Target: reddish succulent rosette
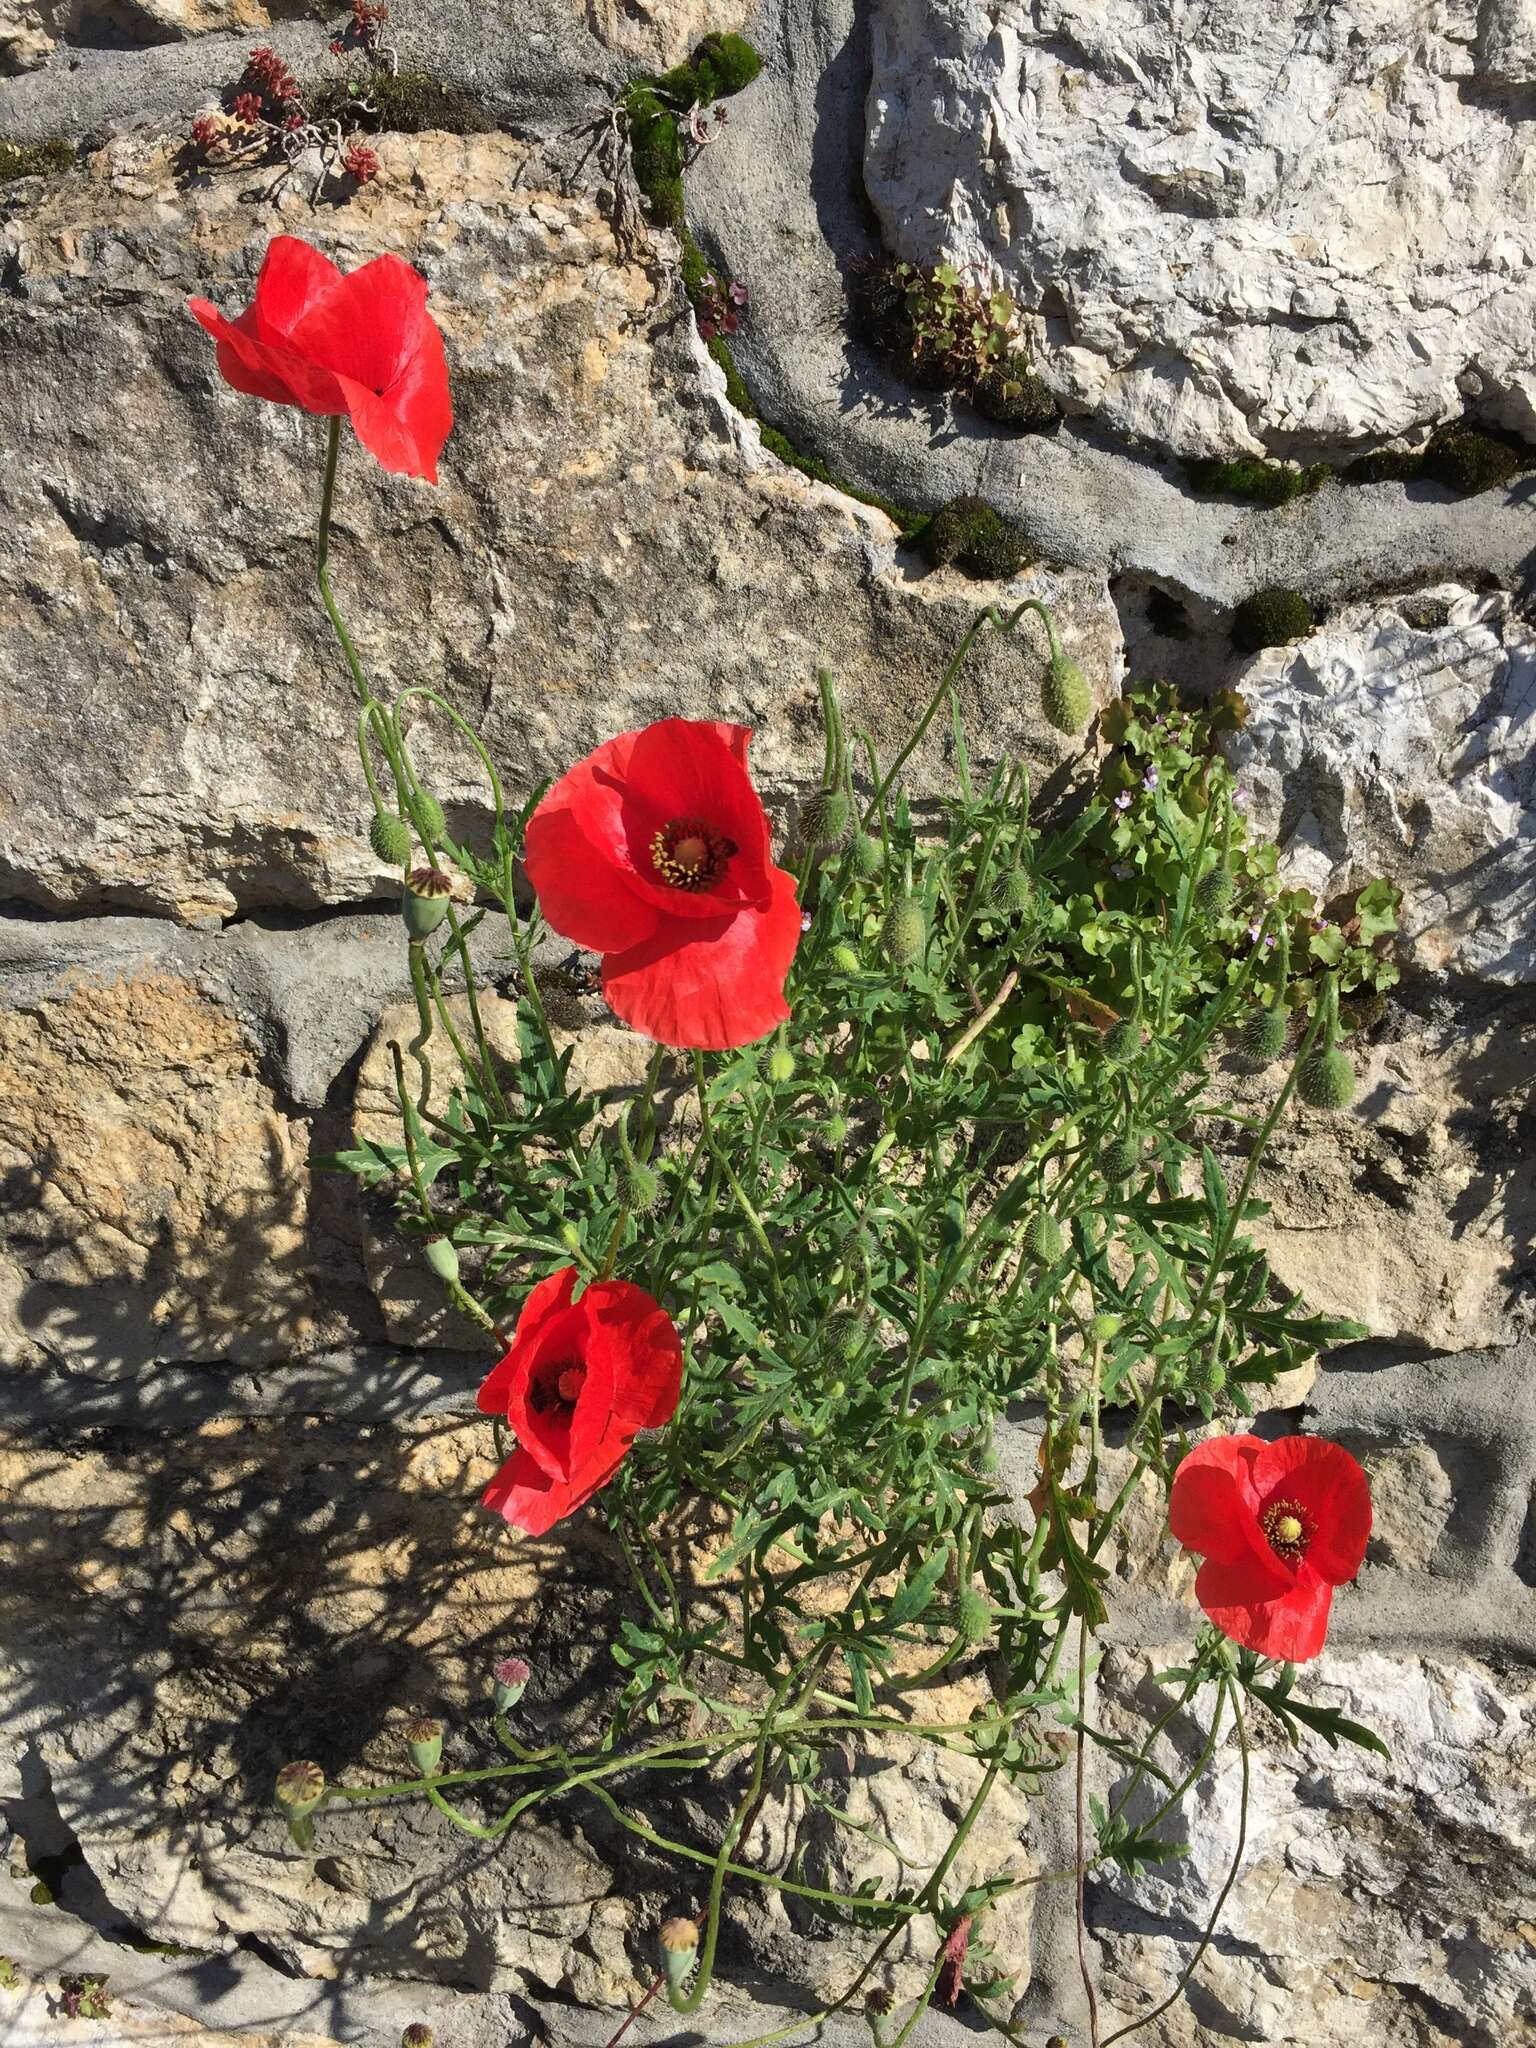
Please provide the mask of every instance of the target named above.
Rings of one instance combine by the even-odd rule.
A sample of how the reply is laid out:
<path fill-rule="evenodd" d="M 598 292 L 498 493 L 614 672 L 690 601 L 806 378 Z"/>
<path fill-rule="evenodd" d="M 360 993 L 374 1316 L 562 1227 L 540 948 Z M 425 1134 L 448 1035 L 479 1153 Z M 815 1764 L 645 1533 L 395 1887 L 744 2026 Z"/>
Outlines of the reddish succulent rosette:
<path fill-rule="evenodd" d="M 387 469 L 436 481 L 438 457 L 452 425 L 452 407 L 441 335 L 426 308 L 428 287 L 418 272 L 393 253 L 380 256 L 346 276 L 323 254 L 297 237 L 279 235 L 268 246 L 252 304 L 232 322 L 203 298 L 188 301 L 195 318 L 216 339 L 218 368 L 226 381 L 240 392 L 324 416 L 349 416 L 363 446 Z"/>
<path fill-rule="evenodd" d="M 1371 1527 L 1370 1485 L 1359 1463 L 1340 1445 L 1300 1435 L 1270 1442 L 1245 1434 L 1213 1439 L 1190 1451 L 1175 1472 L 1170 1501 L 1169 1525 L 1177 1541 L 1204 1558 L 1196 1580 L 1196 1597 L 1210 1621 L 1233 1641 L 1264 1656 L 1292 1662 L 1313 1658 L 1324 1648 L 1334 1587 L 1352 1580 L 1360 1569 Z"/>
<path fill-rule="evenodd" d="M 801 930 L 794 878 L 772 865 L 770 824 L 747 772 L 748 728 L 732 724 L 669 718 L 606 742 L 558 781 L 539 804 L 526 829 L 525 864 L 542 912 L 552 929 L 602 957 L 604 995 L 616 1015 L 652 1040 L 674 1047 L 721 1050 L 758 1041 L 789 1017 L 782 990 Z"/>
<path fill-rule="evenodd" d="M 540 1535 L 580 1506 L 612 1479 L 638 1431 L 662 1426 L 674 1414 L 682 1387 L 682 1349 L 675 1326 L 654 1299 L 630 1282 L 593 1282 L 575 1299 L 577 1269 L 568 1266 L 538 1284 L 524 1304 L 509 1351 L 484 1382 L 477 1401 L 481 1411 L 505 1416 L 519 1442 L 483 1495 L 483 1503 L 529 1535 Z"/>

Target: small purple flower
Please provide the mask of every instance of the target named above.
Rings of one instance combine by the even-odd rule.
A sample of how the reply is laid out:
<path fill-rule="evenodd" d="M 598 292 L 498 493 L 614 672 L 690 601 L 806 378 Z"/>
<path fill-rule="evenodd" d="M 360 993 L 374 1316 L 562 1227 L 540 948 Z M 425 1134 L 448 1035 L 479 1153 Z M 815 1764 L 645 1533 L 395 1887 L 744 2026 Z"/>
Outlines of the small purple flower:
<path fill-rule="evenodd" d="M 1246 812 L 1250 801 L 1250 795 L 1246 788 L 1241 784 L 1235 785 L 1231 793 L 1231 805 L 1233 810 L 1241 814 Z"/>
<path fill-rule="evenodd" d="M 748 303 L 750 295 L 749 288 L 746 284 L 738 281 L 733 281 L 729 288 L 728 296 L 733 303 L 739 306 L 744 306 Z"/>
<path fill-rule="evenodd" d="M 1314 918 L 1312 922 L 1312 927 L 1314 931 L 1320 933 L 1329 929 L 1328 920 L 1321 918 Z"/>
<path fill-rule="evenodd" d="M 1265 939 L 1265 945 L 1267 950 L 1275 948 L 1277 942 L 1274 933 L 1269 933 Z"/>
<path fill-rule="evenodd" d="M 1159 782 L 1159 771 L 1155 765 L 1150 765 L 1143 776 L 1143 788 L 1150 792 L 1157 789 Z"/>
<path fill-rule="evenodd" d="M 1114 807 L 1119 811 L 1124 812 L 1130 808 L 1132 801 L 1131 793 L 1122 791 L 1114 798 Z"/>
<path fill-rule="evenodd" d="M 812 914 L 808 911 L 803 911 L 801 915 L 800 927 L 803 934 L 810 931 L 813 921 Z"/>
<path fill-rule="evenodd" d="M 1252 923 L 1247 929 L 1247 933 L 1251 943 L 1257 944 L 1261 934 L 1261 927 L 1256 923 Z"/>

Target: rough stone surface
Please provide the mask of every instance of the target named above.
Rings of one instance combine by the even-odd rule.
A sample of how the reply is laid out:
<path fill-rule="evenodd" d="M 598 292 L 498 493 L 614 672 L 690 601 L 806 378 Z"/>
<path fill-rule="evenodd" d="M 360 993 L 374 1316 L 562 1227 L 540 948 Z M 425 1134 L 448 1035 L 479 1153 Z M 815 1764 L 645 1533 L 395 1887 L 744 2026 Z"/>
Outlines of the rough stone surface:
<path fill-rule="evenodd" d="M 1236 678 L 1250 708 L 1249 722 L 1233 741 L 1234 765 L 1253 796 L 1254 824 L 1279 840 L 1296 881 L 1312 886 L 1323 900 L 1386 875 L 1405 891 L 1402 923 L 1408 957 L 1425 970 L 1513 985 L 1536 977 L 1536 634 L 1506 598 L 1447 583 L 1397 599 L 1346 607 L 1303 641 L 1255 656 Z"/>
<path fill-rule="evenodd" d="M 1336 1708 L 1382 1734 L 1395 1762 L 1306 1735 L 1293 1750 L 1267 1715 L 1255 1713 L 1248 1841 L 1241 1870 L 1223 1916 L 1223 1935 L 1206 1954 L 1189 1999 L 1148 2029 L 1146 2039 L 1173 2048 L 1230 2039 L 1325 2048 L 1368 2041 L 1378 2048 L 1504 2048 L 1536 2025 L 1536 1976 L 1530 1967 L 1529 1925 L 1536 1907 L 1536 1840 L 1528 1791 L 1536 1759 L 1536 1680 L 1529 1669 L 1487 1661 L 1362 1653 L 1328 1655 L 1298 1681 L 1298 1696 Z M 1214 1904 L 1236 1849 L 1238 1758 L 1230 1732 L 1208 1773 L 1164 1825 L 1166 1836 L 1189 1840 L 1190 1858 L 1131 1883 L 1116 1876 L 1094 1885 L 1090 1920 L 1106 1943 L 1105 1993 L 1117 2017 L 1140 2018 L 1170 1990 Z M 1134 1700 L 1140 1713 L 1166 1697 L 1148 1683 L 1145 1666 L 1128 1659 L 1106 1674 L 1112 1726 L 1129 1726 L 1122 1707 Z M 1174 1768 L 1192 1761 L 1204 1737 L 1192 1716 L 1172 1725 Z M 1132 1812 L 1148 1817 L 1163 1793 L 1134 1793 Z"/>
<path fill-rule="evenodd" d="M 1416 436 L 1465 408 L 1524 431 L 1536 424 L 1536 330 L 1527 287 L 1536 241 L 1507 198 L 1536 180 L 1536 152 L 1520 107 L 1497 88 L 1518 73 L 1522 29 L 1490 25 L 1479 58 L 1474 0 L 1413 16 L 1370 0 L 1320 10 L 1300 0 L 1255 15 L 1242 0 L 1191 11 L 1179 0 L 1004 10 L 978 0 L 877 0 L 864 178 L 890 247 L 912 261 L 946 261 L 1006 285 L 1033 317 L 1041 372 L 1065 400 L 1124 433 L 1189 455 L 1314 452 L 1342 444 Z"/>
<path fill-rule="evenodd" d="M 321 445 L 314 421 L 229 391 L 182 302 L 196 289 L 242 305 L 269 233 L 302 227 L 351 265 L 388 247 L 427 271 L 452 362 L 460 418 L 439 488 L 387 477 L 347 444 L 333 580 L 379 688 L 429 683 L 480 727 L 514 794 L 555 773 L 610 732 L 668 713 L 738 717 L 761 728 L 754 761 L 770 792 L 819 773 L 815 670 L 825 660 L 847 683 L 849 717 L 893 745 L 978 606 L 996 592 L 948 572 L 918 576 L 887 522 L 769 462 L 749 469 L 653 268 L 621 255 L 591 200 L 561 195 L 520 143 L 495 135 L 381 139 L 382 176 L 320 231 L 297 188 L 251 205 L 242 179 L 198 179 L 179 189 L 165 145 L 136 138 L 112 144 L 0 230 L 13 269 L 0 385 L 30 417 L 28 460 L 7 472 L 0 557 L 7 722 L 20 738 L 0 778 L 0 874 L 14 895 L 52 907 L 131 906 L 191 918 L 264 904 L 312 905 L 378 895 L 386 879 L 366 844 L 367 799 L 355 767 L 355 705 L 307 568 Z M 1039 645 L 993 639 L 968 684 L 983 748 L 1022 747 L 1045 773 L 1071 750 L 1038 714 Z M 1040 571 L 1018 585 L 1059 605 L 1066 639 L 1102 697 L 1120 680 L 1120 630 L 1101 577 Z M 464 747 L 424 720 L 416 742 L 421 767 L 463 829 L 484 803 L 482 777 Z M 119 432 L 124 405 L 160 450 L 151 470 Z M 66 732 L 76 764 L 66 784 L 49 772 Z"/>
<path fill-rule="evenodd" d="M 687 58 L 705 34 L 740 31 L 751 13 L 750 0 L 568 0 L 570 6 L 603 45 L 648 71 L 659 71 Z"/>

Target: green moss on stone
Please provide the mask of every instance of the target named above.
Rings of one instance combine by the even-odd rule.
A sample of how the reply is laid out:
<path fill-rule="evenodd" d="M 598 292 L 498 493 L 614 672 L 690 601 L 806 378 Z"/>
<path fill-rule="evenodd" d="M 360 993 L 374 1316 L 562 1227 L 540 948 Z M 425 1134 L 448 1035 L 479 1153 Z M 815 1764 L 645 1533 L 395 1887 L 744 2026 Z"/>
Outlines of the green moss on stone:
<path fill-rule="evenodd" d="M 707 343 L 708 352 L 725 374 L 728 402 L 747 419 L 756 418 L 756 411 L 749 391 L 740 374 L 728 345 L 724 338 L 717 335 Z"/>
<path fill-rule="evenodd" d="M 484 108 L 465 93 L 420 71 L 403 69 L 394 76 L 381 71 L 368 79 L 365 92 L 371 111 L 358 111 L 352 90 L 344 80 L 326 80 L 306 90 L 305 101 L 314 120 L 342 120 L 347 128 L 355 127 L 371 133 L 402 133 L 445 132 L 462 135 L 493 132 L 496 124 Z"/>
<path fill-rule="evenodd" d="M 708 89 L 700 94 L 700 98 L 721 98 L 733 95 L 755 80 L 762 70 L 762 58 L 753 45 L 741 35 L 727 33 L 707 35 L 695 49 L 693 62 L 702 84 L 707 83 Z"/>
<path fill-rule="evenodd" d="M 936 566 L 953 564 L 970 576 L 989 579 L 1006 579 L 1016 574 L 1034 558 L 1025 531 L 978 496 L 962 495 L 950 500 L 923 528 L 921 545 L 929 561 Z"/>
<path fill-rule="evenodd" d="M 0 140 L 0 185 L 26 177 L 56 175 L 72 167 L 76 159 L 75 145 L 65 138 L 56 137 L 29 143 Z"/>
<path fill-rule="evenodd" d="M 1422 457 L 1422 473 L 1425 479 L 1442 485 L 1464 496 L 1504 486 L 1528 462 L 1514 447 L 1474 428 L 1451 427 L 1438 430 Z"/>
<path fill-rule="evenodd" d="M 1058 416 L 1059 409 L 1053 394 L 1033 370 L 1028 357 L 1015 355 L 1003 359 L 996 368 L 977 380 L 966 393 L 972 404 L 985 416 L 1020 431 L 1042 425 Z"/>
<path fill-rule="evenodd" d="M 1245 456 L 1231 459 L 1202 459 L 1189 462 L 1185 467 L 1190 481 L 1197 491 L 1243 498 L 1250 502 L 1274 508 L 1316 491 L 1332 473 L 1326 463 L 1298 469 Z"/>
<path fill-rule="evenodd" d="M 1293 642 L 1311 631 L 1314 624 L 1312 609 L 1306 598 L 1296 590 L 1276 587 L 1252 594 L 1235 608 L 1232 623 L 1233 645 L 1246 653 Z"/>

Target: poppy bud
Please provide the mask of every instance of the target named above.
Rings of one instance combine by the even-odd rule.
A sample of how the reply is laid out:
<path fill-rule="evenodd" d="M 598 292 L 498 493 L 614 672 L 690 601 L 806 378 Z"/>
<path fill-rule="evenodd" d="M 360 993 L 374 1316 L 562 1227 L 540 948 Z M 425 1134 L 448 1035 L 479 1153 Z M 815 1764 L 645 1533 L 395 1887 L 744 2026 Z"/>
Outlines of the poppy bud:
<path fill-rule="evenodd" d="M 436 798 L 424 792 L 419 792 L 415 798 L 415 810 L 425 837 L 434 842 L 441 841 L 445 832 L 445 819 L 443 809 Z"/>
<path fill-rule="evenodd" d="M 1198 1362 L 1190 1368 L 1186 1376 L 1186 1383 L 1189 1391 L 1198 1397 L 1213 1399 L 1220 1396 L 1227 1383 L 1227 1370 L 1217 1360 Z"/>
<path fill-rule="evenodd" d="M 1123 1318 L 1118 1315 L 1109 1313 L 1100 1313 L 1090 1321 L 1088 1333 L 1091 1341 L 1095 1343 L 1103 1343 L 1111 1341 L 1119 1332 L 1123 1324 Z"/>
<path fill-rule="evenodd" d="M 863 1344 L 868 1332 L 867 1318 L 857 1310 L 842 1310 L 833 1314 L 824 1325 L 821 1335 L 821 1349 L 823 1358 L 830 1364 L 844 1363 L 856 1356 Z"/>
<path fill-rule="evenodd" d="M 1218 866 L 1201 877 L 1196 887 L 1194 900 L 1197 912 L 1203 917 L 1214 918 L 1224 913 L 1233 901 L 1235 886 L 1231 875 L 1225 868 Z"/>
<path fill-rule="evenodd" d="M 693 1921 L 679 1917 L 665 1921 L 660 1930 L 660 1940 L 664 1967 L 669 1987 L 674 1990 L 680 1990 L 691 1972 L 696 1958 L 699 1938 L 697 1927 Z"/>
<path fill-rule="evenodd" d="M 1142 1143 L 1138 1136 L 1128 1135 L 1113 1142 L 1104 1156 L 1104 1170 L 1107 1179 L 1116 1184 L 1124 1181 L 1137 1171 L 1142 1159 Z"/>
<path fill-rule="evenodd" d="M 368 837 L 371 849 L 379 860 L 393 867 L 404 867 L 410 858 L 412 842 L 409 828 L 399 817 L 391 813 L 377 811 L 371 820 Z"/>
<path fill-rule="evenodd" d="M 833 789 L 821 791 L 807 801 L 802 810 L 800 822 L 802 836 L 807 845 L 815 846 L 840 841 L 847 829 L 849 818 L 849 803 L 843 790 Z"/>
<path fill-rule="evenodd" d="M 960 1594 L 956 1607 L 956 1621 L 959 1635 L 966 1644 L 974 1646 L 987 1640 L 991 1634 L 992 1622 L 992 1608 L 984 1595 L 973 1588 L 968 1588 Z"/>
<path fill-rule="evenodd" d="M 1348 1058 L 1336 1047 L 1315 1047 L 1301 1063 L 1297 1078 L 1297 1087 L 1303 1101 L 1312 1107 L 1327 1110 L 1338 1110 L 1347 1107 L 1354 1097 L 1356 1080 Z"/>
<path fill-rule="evenodd" d="M 769 1053 L 765 1062 L 765 1069 L 768 1080 L 776 1085 L 786 1083 L 792 1078 L 795 1071 L 795 1061 L 787 1046 L 777 1043 Z"/>
<path fill-rule="evenodd" d="M 492 1669 L 493 1689 L 493 1703 L 497 1712 L 505 1713 L 520 1700 L 531 1676 L 530 1666 L 520 1657 L 510 1656 L 498 1661 Z"/>
<path fill-rule="evenodd" d="M 1006 912 L 1013 915 L 1021 915 L 1029 911 L 1033 902 L 1034 890 L 1030 874 L 1022 867 L 1015 867 L 1004 877 L 999 894 L 1000 906 Z"/>
<path fill-rule="evenodd" d="M 883 2017 L 889 2015 L 894 2006 L 893 1994 L 883 1986 L 876 1986 L 866 1996 L 866 2006 L 868 2011 L 877 2017 Z"/>
<path fill-rule="evenodd" d="M 1039 1210 L 1031 1223 L 1028 1241 L 1030 1251 L 1042 1264 L 1051 1265 L 1061 1258 L 1064 1250 L 1064 1240 L 1059 1222 L 1050 1210 Z"/>
<path fill-rule="evenodd" d="M 827 1120 L 824 1129 L 824 1135 L 828 1143 L 833 1146 L 840 1146 L 846 1137 L 848 1129 L 847 1119 L 839 1114 L 835 1114 Z"/>
<path fill-rule="evenodd" d="M 647 1214 L 656 1207 L 660 1194 L 660 1183 L 657 1175 L 647 1163 L 636 1160 L 621 1163 L 619 1178 L 619 1187 L 622 1204 L 634 1214 Z"/>
<path fill-rule="evenodd" d="M 574 1223 L 567 1221 L 560 1226 L 558 1233 L 561 1243 L 574 1255 L 579 1255 L 582 1248 L 582 1239 L 580 1231 Z"/>
<path fill-rule="evenodd" d="M 874 878 L 881 873 L 884 865 L 884 852 L 880 840 L 862 831 L 855 834 L 851 847 L 852 864 L 855 872 L 866 879 Z"/>
<path fill-rule="evenodd" d="M 451 1285 L 459 1280 L 460 1268 L 457 1252 L 451 1241 L 441 1236 L 434 1236 L 423 1240 L 423 1251 L 427 1262 L 438 1278 Z"/>
<path fill-rule="evenodd" d="M 858 953 L 851 945 L 841 944 L 834 948 L 832 956 L 834 964 L 841 972 L 851 975 L 859 972 L 861 965 Z"/>
<path fill-rule="evenodd" d="M 1134 1058 L 1141 1048 L 1142 1040 L 1141 1026 L 1134 1018 L 1125 1018 L 1110 1027 L 1103 1040 L 1103 1049 L 1106 1057 L 1117 1063 L 1125 1063 Z"/>
<path fill-rule="evenodd" d="M 1288 1034 L 1288 1014 L 1279 1002 L 1255 1012 L 1244 1024 L 1239 1036 L 1239 1047 L 1244 1058 L 1257 1066 L 1269 1066 L 1284 1050 Z"/>
<path fill-rule="evenodd" d="M 401 906 L 408 933 L 412 940 L 424 939 L 441 923 L 447 911 L 452 889 L 451 878 L 443 870 L 423 867 L 412 870 L 407 877 Z"/>
<path fill-rule="evenodd" d="M 424 2023 L 417 2022 L 409 2025 L 403 2030 L 400 2040 L 400 2048 L 434 2048 L 434 2036 L 432 2028 Z"/>
<path fill-rule="evenodd" d="M 407 1723 L 403 1732 L 408 1751 L 415 1767 L 425 1775 L 437 1770 L 442 1755 L 443 1728 L 441 1722 L 429 1717 L 416 1717 Z"/>
<path fill-rule="evenodd" d="M 881 932 L 882 942 L 893 964 L 899 967 L 909 966 L 921 957 L 926 943 L 927 927 L 923 906 L 917 898 L 908 896 L 897 899 L 886 915 Z"/>
<path fill-rule="evenodd" d="M 1092 711 L 1091 693 L 1081 668 L 1063 653 L 1057 652 L 1050 657 L 1042 687 L 1042 706 L 1047 722 L 1062 733 L 1075 734 L 1087 727 Z"/>
<path fill-rule="evenodd" d="M 938 1234 L 941 1243 L 948 1249 L 953 1249 L 963 1241 L 966 1230 L 967 1215 L 965 1203 L 959 1197 L 953 1197 L 947 1203 L 939 1224 Z"/>

